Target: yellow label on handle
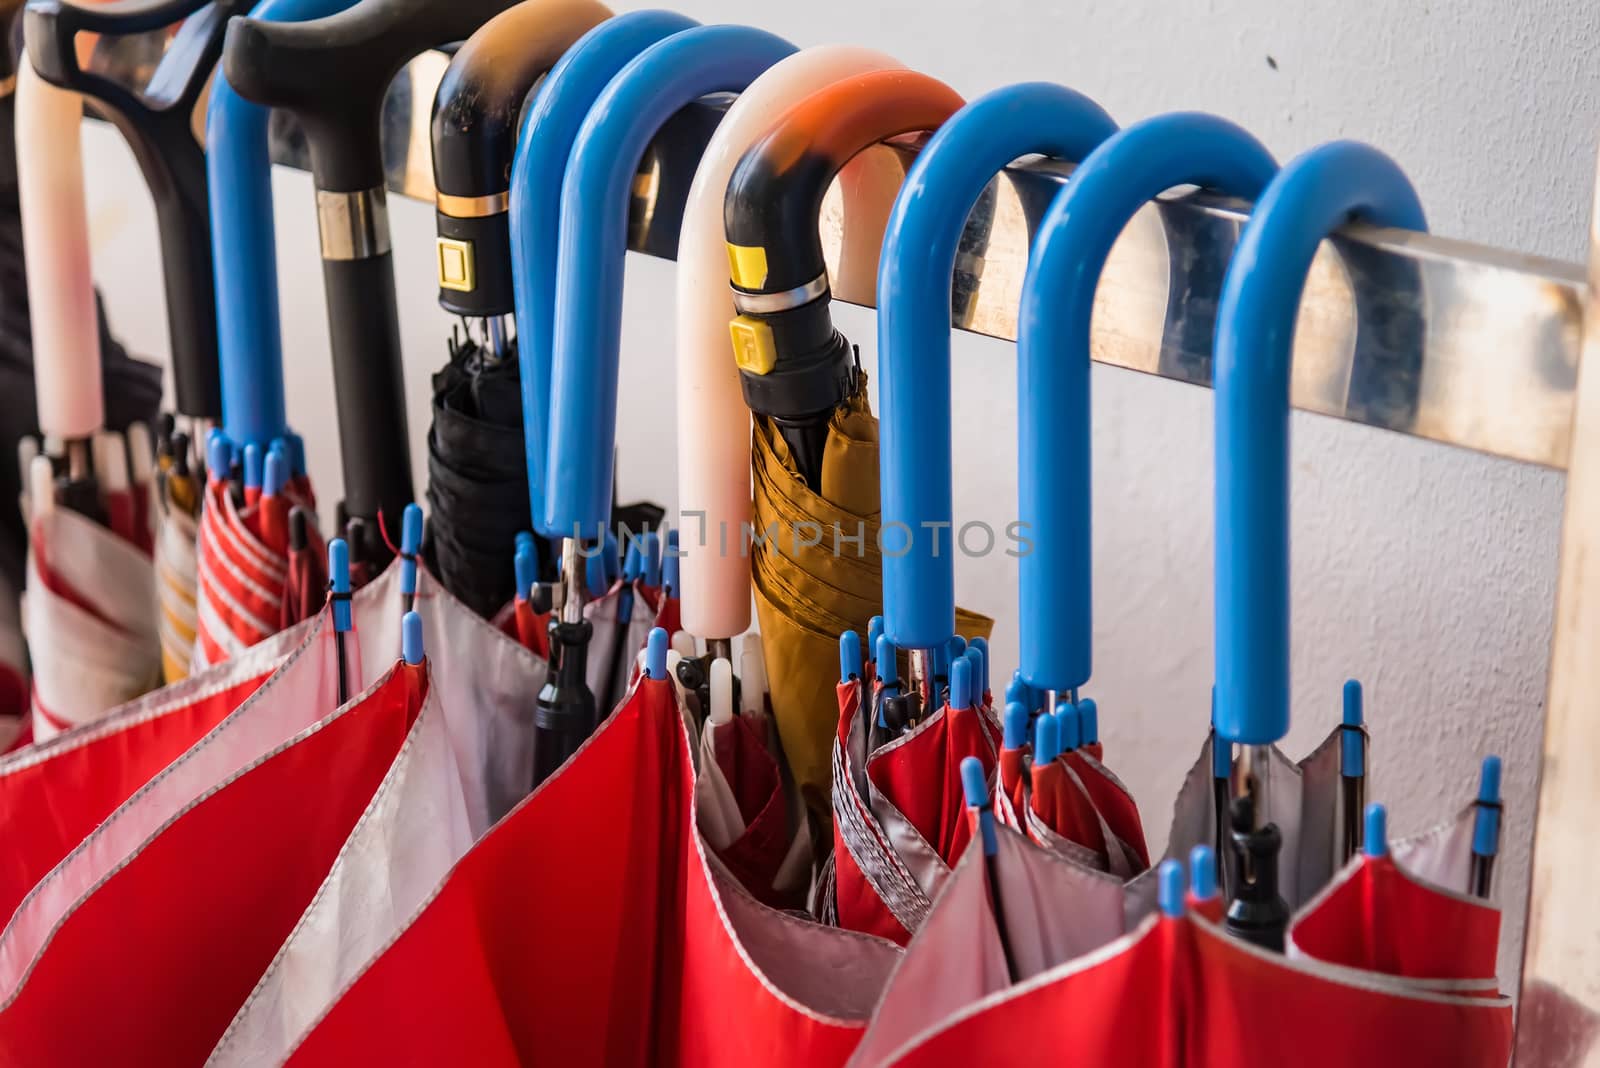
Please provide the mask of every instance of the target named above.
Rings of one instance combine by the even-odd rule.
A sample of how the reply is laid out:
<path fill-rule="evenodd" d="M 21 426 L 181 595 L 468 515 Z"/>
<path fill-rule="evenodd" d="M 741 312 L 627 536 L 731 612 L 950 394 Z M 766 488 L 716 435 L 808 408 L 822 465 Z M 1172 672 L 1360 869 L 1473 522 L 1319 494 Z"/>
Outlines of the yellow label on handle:
<path fill-rule="evenodd" d="M 728 243 L 727 247 L 730 266 L 730 276 L 734 284 L 743 289 L 754 291 L 760 291 L 765 285 L 768 274 L 768 265 L 765 249 L 761 247 L 742 246 Z"/>
<path fill-rule="evenodd" d="M 764 322 L 741 314 L 730 321 L 730 330 L 736 364 L 742 371 L 759 375 L 765 375 L 771 372 L 776 364 L 775 342 L 770 326 Z"/>

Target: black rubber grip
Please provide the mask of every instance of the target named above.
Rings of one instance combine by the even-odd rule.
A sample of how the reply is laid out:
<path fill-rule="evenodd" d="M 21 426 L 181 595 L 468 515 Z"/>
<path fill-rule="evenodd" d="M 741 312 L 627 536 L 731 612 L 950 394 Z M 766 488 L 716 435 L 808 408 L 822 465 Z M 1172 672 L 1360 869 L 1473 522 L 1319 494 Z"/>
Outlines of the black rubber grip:
<path fill-rule="evenodd" d="M 379 121 L 383 99 L 393 78 L 420 52 L 466 39 L 487 20 L 509 6 L 509 0 L 362 0 L 342 12 L 309 22 L 279 23 L 237 17 L 228 27 L 222 67 L 231 85 L 247 99 L 294 112 L 307 136 L 316 186 L 325 191 L 353 192 L 382 186 L 384 177 Z"/>
<path fill-rule="evenodd" d="M 43 79 L 91 98 L 127 140 L 150 190 L 158 217 L 177 410 L 186 416 L 221 419 L 220 379 L 207 181 L 203 151 L 193 132 L 192 115 L 219 56 L 227 19 L 249 8 L 251 0 L 132 0 L 86 7 L 58 0 L 33 0 L 24 13 L 29 60 Z M 78 33 L 88 32 L 110 38 L 151 32 L 183 22 L 143 93 L 79 66 L 75 45 Z"/>
<path fill-rule="evenodd" d="M 507 193 L 521 111 L 535 85 L 583 33 L 609 16 L 609 10 L 595 0 L 525 0 L 484 23 L 455 54 L 438 87 L 431 115 L 435 189 L 449 197 L 481 198 Z M 510 268 L 509 214 L 504 208 L 487 214 L 454 214 L 442 203 L 438 217 L 438 236 L 468 243 L 475 266 L 471 289 L 440 287 L 440 303 L 450 313 L 470 317 L 505 316 L 515 311 Z"/>
<path fill-rule="evenodd" d="M 385 254 L 356 260 L 323 260 L 323 271 L 328 302 L 340 444 L 346 511 L 352 516 L 372 520 L 379 516 L 392 538 L 399 534 L 402 509 L 412 500 L 412 480 L 392 257 Z M 365 303 L 369 314 L 358 312 Z"/>

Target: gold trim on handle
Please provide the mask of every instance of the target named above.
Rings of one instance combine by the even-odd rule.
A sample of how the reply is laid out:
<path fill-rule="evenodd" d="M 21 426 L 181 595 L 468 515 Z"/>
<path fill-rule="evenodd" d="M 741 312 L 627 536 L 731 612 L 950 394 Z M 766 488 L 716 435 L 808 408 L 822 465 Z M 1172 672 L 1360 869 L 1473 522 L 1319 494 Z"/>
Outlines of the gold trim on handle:
<path fill-rule="evenodd" d="M 509 211 L 509 191 L 503 191 L 498 193 L 469 197 L 436 192 L 436 208 L 439 213 L 448 217 L 461 219 L 489 217 Z"/>

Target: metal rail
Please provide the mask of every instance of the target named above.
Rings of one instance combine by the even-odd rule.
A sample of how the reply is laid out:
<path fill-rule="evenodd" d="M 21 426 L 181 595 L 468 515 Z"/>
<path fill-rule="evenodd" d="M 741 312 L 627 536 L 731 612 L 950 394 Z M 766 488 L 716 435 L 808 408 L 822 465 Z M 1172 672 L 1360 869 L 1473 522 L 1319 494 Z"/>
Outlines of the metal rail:
<path fill-rule="evenodd" d="M 1582 267 L 1449 239 L 1352 225 L 1323 247 L 1306 288 L 1296 339 L 1292 400 L 1295 407 L 1510 459 L 1565 469 L 1587 288 Z M 1227 260 L 1246 215 L 1246 205 L 1191 193 L 1150 205 L 1129 225 L 1112 253 L 1097 294 L 1092 349 L 1095 361 L 1199 385 L 1210 385 L 1214 313 Z M 1035 163 L 1013 167 L 997 180 L 969 218 L 955 284 L 958 328 L 1013 341 L 1030 233 L 1071 169 Z M 658 257 L 673 258 L 689 182 L 725 101 L 703 101 L 676 118 L 655 142 L 636 181 L 630 248 Z M 400 75 L 391 91 L 384 118 L 389 190 L 400 195 L 433 202 L 429 131 L 430 104 L 448 57 L 429 52 Z M 307 167 L 304 144 L 287 119 L 274 124 L 274 158 L 282 164 Z M 831 264 L 837 253 L 842 225 L 837 195 L 830 195 L 822 226 Z M 835 297 L 870 308 L 873 293 L 836 289 Z M 915 144 L 872 150 L 912 154 Z"/>

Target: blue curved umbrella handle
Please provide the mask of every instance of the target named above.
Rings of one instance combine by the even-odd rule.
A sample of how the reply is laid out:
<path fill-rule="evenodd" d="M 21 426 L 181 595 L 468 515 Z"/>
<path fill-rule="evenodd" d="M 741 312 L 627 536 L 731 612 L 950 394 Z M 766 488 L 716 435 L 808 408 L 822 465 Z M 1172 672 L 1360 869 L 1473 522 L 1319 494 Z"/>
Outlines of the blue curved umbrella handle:
<path fill-rule="evenodd" d="M 1293 333 L 1306 278 L 1319 243 L 1337 227 L 1355 219 L 1382 226 L 1423 231 L 1426 222 L 1417 195 L 1396 163 L 1370 146 L 1344 140 L 1314 148 L 1288 163 L 1263 193 L 1244 231 L 1225 279 L 1218 310 L 1215 342 L 1216 444 L 1215 642 L 1218 732 L 1231 743 L 1266 746 L 1283 738 L 1289 727 L 1290 699 L 1289 413 Z"/>
<path fill-rule="evenodd" d="M 951 287 L 958 245 L 968 215 L 984 188 L 1000 170 L 1022 155 L 1041 153 L 1077 162 L 1117 128 L 1097 103 L 1053 83 L 1025 83 L 994 91 L 961 108 L 935 133 L 906 176 L 889 217 L 878 273 L 882 524 L 886 545 L 894 547 L 888 532 L 893 526 L 908 551 L 883 553 L 885 632 L 899 648 L 940 648 L 953 636 L 955 619 L 951 459 Z"/>
<path fill-rule="evenodd" d="M 1021 297 L 1018 338 L 1019 523 L 1032 548 L 1019 558 L 1019 664 L 1024 679 L 1035 689 L 1064 692 L 1086 684 L 1092 671 L 1090 327 L 1096 287 L 1107 257 L 1126 224 L 1147 201 L 1175 185 L 1198 184 L 1245 200 L 1258 196 L 1277 168 L 1265 147 L 1242 129 L 1219 118 L 1199 113 L 1172 113 L 1141 121 L 1110 137 L 1083 162 L 1051 204 L 1035 238 Z"/>
<path fill-rule="evenodd" d="M 242 99 L 222 75 L 220 63 L 207 110 L 206 145 L 224 429 L 233 441 L 265 445 L 287 432 L 268 128 L 270 109 Z M 263 0 L 250 13 L 255 18 L 283 22 L 306 21 L 330 15 L 349 7 L 354 0 Z"/>
<path fill-rule="evenodd" d="M 552 346 L 555 317 L 555 270 L 559 247 L 561 183 L 575 138 L 585 116 L 613 77 L 645 48 L 699 23 L 671 12 L 650 10 L 618 15 L 592 29 L 573 44 L 543 80 L 533 101 L 524 108 L 509 184 L 510 236 L 519 366 L 531 508 L 535 523 L 543 514 Z"/>
<path fill-rule="evenodd" d="M 668 118 L 697 98 L 715 92 L 739 92 L 768 68 L 797 49 L 774 34 L 741 26 L 707 26 L 684 31 L 646 49 L 611 81 L 579 129 L 562 183 L 560 245 L 557 263 L 556 315 L 550 399 L 550 426 L 543 532 L 552 537 L 595 538 L 607 522 L 611 505 L 624 259 L 631 180 L 647 144 Z"/>

